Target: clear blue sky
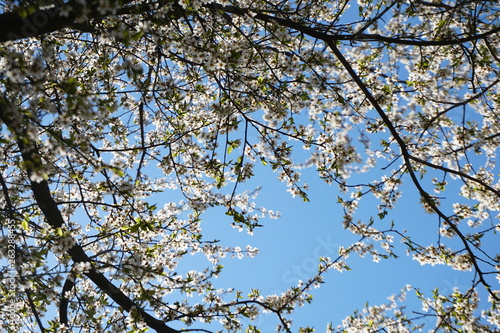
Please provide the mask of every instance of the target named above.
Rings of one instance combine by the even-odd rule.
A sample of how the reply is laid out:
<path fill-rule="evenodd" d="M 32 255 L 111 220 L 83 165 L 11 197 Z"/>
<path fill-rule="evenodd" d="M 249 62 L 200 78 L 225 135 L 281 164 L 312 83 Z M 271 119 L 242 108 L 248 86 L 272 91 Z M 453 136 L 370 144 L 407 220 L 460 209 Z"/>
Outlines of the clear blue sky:
<path fill-rule="evenodd" d="M 310 202 L 304 202 L 299 198 L 292 199 L 284 184 L 279 183 L 272 171 L 259 167 L 254 182 L 263 186 L 256 202 L 265 203 L 266 208 L 281 211 L 281 218 L 277 220 L 266 219 L 263 228 L 256 229 L 254 235 L 250 236 L 229 226 L 231 220 L 220 210 L 209 211 L 203 218 L 204 239 L 220 239 L 222 245 L 243 247 L 248 244 L 260 248 L 260 253 L 256 258 L 230 259 L 223 260 L 225 267 L 215 286 L 223 288 L 233 287 L 246 291 L 254 288 L 262 290 L 263 294 L 279 294 L 299 281 L 315 275 L 319 256 L 337 257 L 338 246 L 347 247 L 358 239 L 342 227 L 342 213 L 340 205 L 336 203 L 339 192 L 336 187 L 326 185 L 314 175 L 314 170 L 303 172 L 311 187 Z M 298 309 L 292 318 L 296 324 L 314 326 L 318 332 L 324 331 L 327 323 L 340 324 L 342 319 L 351 314 L 356 308 L 361 309 L 367 301 L 371 305 L 385 303 L 391 294 L 397 294 L 407 283 L 417 287 L 428 297 L 432 297 L 431 290 L 437 287 L 444 294 L 452 293 L 454 285 L 462 289 L 469 287 L 472 279 L 472 272 L 457 272 L 446 266 L 422 266 L 406 254 L 406 248 L 395 239 L 396 252 L 401 258 L 383 260 L 379 263 L 374 263 L 369 255 L 364 259 L 352 254 L 348 261 L 351 271 L 340 273 L 333 270 L 326 275 L 325 284 L 313 291 L 313 303 Z M 420 206 L 418 196 L 409 181 L 403 188 L 404 194 L 399 204 L 384 221 L 396 220 L 397 225 L 404 225 L 413 239 L 427 245 L 437 240 L 438 223 L 435 216 L 424 213 Z M 264 314 L 256 322 L 265 326 L 259 327 L 264 332 L 274 331 L 276 320 L 273 314 Z M 376 212 L 376 205 L 361 206 L 360 213 L 366 217 Z M 420 304 L 412 301 L 416 297 L 408 297 L 410 309 L 421 311 Z M 186 266 L 187 270 L 195 268 Z"/>

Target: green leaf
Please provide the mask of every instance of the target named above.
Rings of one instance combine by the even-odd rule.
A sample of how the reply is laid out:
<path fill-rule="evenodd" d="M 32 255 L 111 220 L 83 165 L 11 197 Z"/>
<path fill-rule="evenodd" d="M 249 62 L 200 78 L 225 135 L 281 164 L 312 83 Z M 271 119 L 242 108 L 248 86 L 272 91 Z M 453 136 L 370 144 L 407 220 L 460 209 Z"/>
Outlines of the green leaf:
<path fill-rule="evenodd" d="M 28 15 L 28 11 L 27 9 L 23 7 L 24 8 L 19 8 L 17 11 L 19 16 L 22 18 L 26 18 Z"/>
<path fill-rule="evenodd" d="M 133 33 L 132 39 L 135 40 L 139 40 L 144 34 L 144 32 L 143 31 L 140 31 L 136 32 L 134 35 Z"/>
<path fill-rule="evenodd" d="M 237 140 L 229 140 L 227 143 L 228 147 L 227 148 L 227 152 L 229 155 L 232 151 L 240 146 L 240 141 L 239 139 Z"/>
<path fill-rule="evenodd" d="M 116 175 L 120 177 L 123 177 L 124 176 L 124 172 L 121 168 L 115 167 L 111 167 L 111 171 Z"/>
<path fill-rule="evenodd" d="M 129 230 L 134 233 L 139 231 L 140 227 L 141 229 L 141 225 L 140 223 L 136 223 L 136 224 L 130 227 Z"/>
<path fill-rule="evenodd" d="M 232 216 L 234 221 L 238 223 L 245 223 L 245 219 L 243 215 L 240 213 L 232 209 L 228 211 L 227 210 L 226 215 L 231 216 Z"/>

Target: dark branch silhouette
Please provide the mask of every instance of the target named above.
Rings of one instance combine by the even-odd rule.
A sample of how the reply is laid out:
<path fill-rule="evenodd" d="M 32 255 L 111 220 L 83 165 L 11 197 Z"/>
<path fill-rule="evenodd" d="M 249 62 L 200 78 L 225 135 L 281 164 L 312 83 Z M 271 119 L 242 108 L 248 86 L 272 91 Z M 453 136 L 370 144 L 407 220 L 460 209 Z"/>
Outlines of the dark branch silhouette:
<path fill-rule="evenodd" d="M 21 151 L 22 157 L 26 167 L 27 176 L 30 178 L 30 185 L 35 199 L 47 222 L 52 228 L 57 229 L 64 226 L 64 219 L 51 194 L 47 180 L 37 181 L 32 178 L 36 170 L 42 167 L 41 160 L 41 156 L 34 142 L 30 142 L 25 128 L 16 123 L 16 119 L 22 118 L 22 114 L 17 114 L 15 107 L 4 98 L 0 102 L 0 120 L 10 128 L 12 132 L 17 134 L 16 141 Z M 93 267 L 83 274 L 88 277 L 99 289 L 105 293 L 126 311 L 136 310 L 140 316 L 149 327 L 160 333 L 173 333 L 178 332 L 166 325 L 162 320 L 156 319 L 139 306 L 119 289 L 108 279 Z M 75 243 L 67 252 L 74 263 L 90 263 L 91 260 L 79 244 Z M 72 289 L 71 281 L 66 287 L 66 289 Z M 29 120 L 23 119 L 26 123 L 22 125 L 27 125 Z M 63 314 L 61 318 L 67 321 Z"/>
<path fill-rule="evenodd" d="M 73 1 L 68 2 L 74 9 L 68 13 L 62 11 L 61 6 L 64 2 L 46 9 L 40 9 L 23 18 L 16 12 L 11 12 L 0 14 L 0 42 L 10 41 L 39 36 L 66 28 L 92 32 L 93 28 L 90 22 L 97 18 L 104 18 L 113 14 L 103 14 L 96 10 L 97 5 L 90 1 L 86 6 L 91 9 L 85 18 L 85 23 L 77 22 L 79 5 Z M 262 11 L 254 11 L 250 9 L 231 6 L 224 6 L 214 3 L 203 5 L 207 9 L 241 16 L 251 14 L 254 19 L 270 23 L 274 22 L 282 26 L 290 28 L 312 37 L 327 41 L 360 41 L 419 46 L 435 46 L 456 45 L 487 38 L 489 36 L 500 32 L 500 26 L 487 31 L 466 37 L 446 38 L 439 40 L 426 40 L 415 37 L 402 36 L 398 37 L 383 36 L 378 34 L 368 34 L 362 33 L 363 29 L 355 34 L 333 34 L 323 31 L 319 28 L 311 28 L 293 20 L 275 15 L 270 15 Z M 123 6 L 113 15 L 140 14 L 149 9 L 149 5 L 137 6 L 128 6 L 126 0 Z M 176 19 L 189 15 L 184 9 L 174 2 L 171 10 L 166 16 L 170 19 Z"/>

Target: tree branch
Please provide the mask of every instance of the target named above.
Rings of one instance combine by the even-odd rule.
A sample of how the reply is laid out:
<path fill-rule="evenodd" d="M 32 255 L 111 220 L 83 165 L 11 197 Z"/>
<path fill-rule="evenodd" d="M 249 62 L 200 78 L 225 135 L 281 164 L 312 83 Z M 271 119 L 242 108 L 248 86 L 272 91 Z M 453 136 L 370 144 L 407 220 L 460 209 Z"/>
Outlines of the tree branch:
<path fill-rule="evenodd" d="M 418 163 L 449 173 L 456 175 L 460 177 L 465 178 L 482 186 L 487 190 L 491 191 L 492 192 L 496 195 L 500 197 L 500 191 L 495 189 L 483 181 L 479 179 L 469 175 L 463 172 L 447 168 L 447 167 L 434 164 L 434 163 L 429 162 L 417 157 L 410 155 L 410 159 L 413 160 Z"/>
<path fill-rule="evenodd" d="M 60 211 L 51 194 L 47 180 L 43 180 L 39 182 L 33 180 L 33 176 L 37 169 L 42 168 L 41 157 L 35 143 L 30 141 L 25 129 L 22 125 L 28 125 L 28 120 L 24 118 L 25 124 L 19 124 L 15 121 L 24 115 L 14 109 L 10 109 L 11 106 L 4 97 L 0 102 L 0 120 L 7 126 L 14 136 L 20 149 L 29 179 L 30 184 L 34 197 L 48 224 L 55 229 L 61 228 L 64 224 L 64 220 Z M 136 310 L 144 322 L 151 328 L 160 333 L 177 333 L 178 331 L 173 329 L 166 325 L 163 321 L 153 317 L 127 296 L 102 274 L 92 267 L 88 271 L 83 274 L 89 278 L 99 289 L 105 293 L 126 311 Z M 91 262 L 91 260 L 80 245 L 76 243 L 67 251 L 74 263 L 87 262 Z"/>
<path fill-rule="evenodd" d="M 254 19 L 277 24 L 296 30 L 314 38 L 317 38 L 326 42 L 343 41 L 374 41 L 383 42 L 391 44 L 395 44 L 419 46 L 433 46 L 456 45 L 478 40 L 483 39 L 493 34 L 500 32 L 500 26 L 479 34 L 474 35 L 462 38 L 435 40 L 408 39 L 407 37 L 390 37 L 377 34 L 366 34 L 362 33 L 350 34 L 331 34 L 315 28 L 308 27 L 292 20 L 266 14 L 263 12 L 256 12 L 246 8 L 240 8 L 232 6 L 224 6 L 216 4 L 209 4 L 205 7 L 237 15 L 251 15 Z"/>
<path fill-rule="evenodd" d="M 499 298 L 491 288 L 490 284 L 484 279 L 484 273 L 480 268 L 475 256 L 466 238 L 460 230 L 436 205 L 428 193 L 422 187 L 413 169 L 412 160 L 417 160 L 410 153 L 406 144 L 386 114 L 363 82 L 333 42 L 326 40 L 327 44 L 360 89 L 375 109 L 392 135 L 399 146 L 404 160 L 404 164 L 413 182 L 424 202 L 428 204 L 437 215 L 445 221 L 453 231 L 457 234 L 470 258 L 473 267 L 478 275 L 478 279 L 492 297 L 498 302 Z M 418 162 L 424 162 L 420 160 Z"/>
<path fill-rule="evenodd" d="M 45 333 L 46 331 L 41 321 L 40 316 L 37 309 L 31 296 L 31 291 L 30 289 L 26 289 L 25 292 L 29 305 L 35 317 L 35 319 L 40 329 L 40 331 L 41 333 Z"/>
<path fill-rule="evenodd" d="M 421 46 L 432 46 L 455 45 L 483 39 L 493 34 L 500 32 L 500 26 L 486 32 L 462 38 L 435 40 L 423 40 L 415 38 L 401 37 L 390 37 L 377 34 L 366 34 L 362 33 L 350 34 L 331 34 L 315 28 L 308 27 L 302 24 L 286 18 L 270 15 L 260 11 L 256 12 L 248 8 L 243 8 L 232 6 L 225 6 L 214 3 L 210 3 L 203 6 L 207 9 L 241 16 L 250 14 L 254 19 L 266 22 L 273 23 L 296 30 L 312 37 L 327 41 L 373 41 L 394 44 Z M 67 3 L 61 3 L 46 9 L 40 9 L 23 18 L 16 12 L 11 12 L 0 14 L 0 42 L 10 41 L 39 36 L 66 28 L 73 28 L 92 31 L 92 26 L 76 22 L 77 10 L 73 10 L 63 15 L 60 6 Z M 97 18 L 104 18 L 111 15 L 124 15 L 145 12 L 149 6 L 126 6 L 127 0 L 115 14 L 102 14 L 97 11 L 97 6 L 91 3 L 87 4 L 87 8 L 91 8 L 91 12 L 86 16 L 86 20 L 91 20 Z M 180 18 L 187 13 L 174 1 L 173 8 L 166 16 L 170 19 Z M 75 8 L 82 6 L 71 0 L 68 4 Z M 170 4 L 170 0 L 165 0 Z"/>
<path fill-rule="evenodd" d="M 63 288 L 61 292 L 61 298 L 59 308 L 59 317 L 60 323 L 66 325 L 67 327 L 68 321 L 68 311 L 69 299 L 66 295 L 75 285 L 75 275 L 74 277 L 72 273 L 70 273 L 65 282 L 63 286 Z"/>
<path fill-rule="evenodd" d="M 47 9 L 39 9 L 32 14 L 22 18 L 18 12 L 8 12 L 0 15 L 0 42 L 19 40 L 21 39 L 38 36 L 68 27 L 75 22 L 76 17 L 74 13 L 71 13 L 65 17 L 61 16 L 61 8 L 58 6 L 54 6 Z"/>
<path fill-rule="evenodd" d="M 110 13 L 104 14 L 97 9 L 98 6 L 95 0 L 89 0 L 84 9 L 91 10 L 84 18 L 86 22 L 79 22 L 78 18 L 83 8 L 79 1 L 72 0 L 66 3 L 60 0 L 56 0 L 58 3 L 48 8 L 39 9 L 25 17 L 21 17 L 19 12 L 9 12 L 0 14 L 0 42 L 13 41 L 33 37 L 37 37 L 49 33 L 61 30 L 65 28 L 72 28 L 86 32 L 95 32 L 89 21 L 99 18 L 104 18 L 113 15 L 124 15 L 136 13 L 144 13 L 151 9 L 148 4 L 140 5 L 128 5 L 132 0 L 124 0 L 122 6 L 117 10 L 115 14 Z M 173 9 L 165 16 L 171 19 L 176 19 L 184 14 L 184 10 L 175 1 L 169 0 L 165 0 L 164 3 L 171 3 Z M 68 13 L 63 6 L 69 6 L 71 9 Z"/>

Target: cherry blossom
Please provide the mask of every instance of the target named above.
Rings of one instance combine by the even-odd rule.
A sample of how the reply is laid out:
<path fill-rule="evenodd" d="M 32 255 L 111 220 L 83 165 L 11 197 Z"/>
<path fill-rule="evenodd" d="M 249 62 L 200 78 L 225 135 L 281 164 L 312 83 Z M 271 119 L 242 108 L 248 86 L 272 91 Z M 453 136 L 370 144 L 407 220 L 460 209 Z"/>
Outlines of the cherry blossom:
<path fill-rule="evenodd" d="M 106 0 L 48 1 L 5 0 L 0 15 L 0 177 L 2 220 L 2 282 L 2 306 L 9 309 L 9 319 L 0 323 L 2 331 L 165 332 L 192 331 L 259 331 L 257 318 L 265 313 L 274 315 L 277 332 L 312 332 L 317 323 L 299 328 L 292 318 L 295 309 L 313 302 L 313 289 L 320 287 L 327 272 L 350 270 L 348 258 L 357 255 L 378 262 L 406 254 L 423 265 L 446 265 L 455 270 L 474 273 L 469 287 L 429 294 L 409 285 L 385 304 L 365 307 L 339 323 L 326 324 L 326 332 L 408 332 L 417 330 L 486 332 L 499 330 L 499 253 L 491 250 L 499 233 L 500 187 L 496 155 L 500 144 L 499 91 L 500 12 L 496 1 L 264 1 L 146 0 L 121 2 Z M 337 220 L 357 241 L 342 245 L 337 256 L 318 258 L 318 271 L 281 293 L 266 295 L 257 289 L 248 291 L 216 288 L 214 280 L 224 272 L 224 259 L 254 257 L 260 251 L 251 244 L 222 245 L 204 233 L 202 220 L 214 209 L 235 228 L 252 234 L 270 218 L 280 217 L 270 203 L 263 208 L 258 200 L 260 169 L 270 169 L 291 196 L 307 202 L 314 188 L 303 175 L 312 170 L 330 186 L 345 214 Z M 428 213 L 427 227 L 435 233 L 433 243 L 415 238 L 404 219 L 387 222 L 392 210 L 413 194 L 416 208 Z M 184 272 L 181 267 L 192 255 L 206 258 L 206 266 Z M 407 309 L 404 302 L 410 291 L 422 305 L 421 309 Z"/>

